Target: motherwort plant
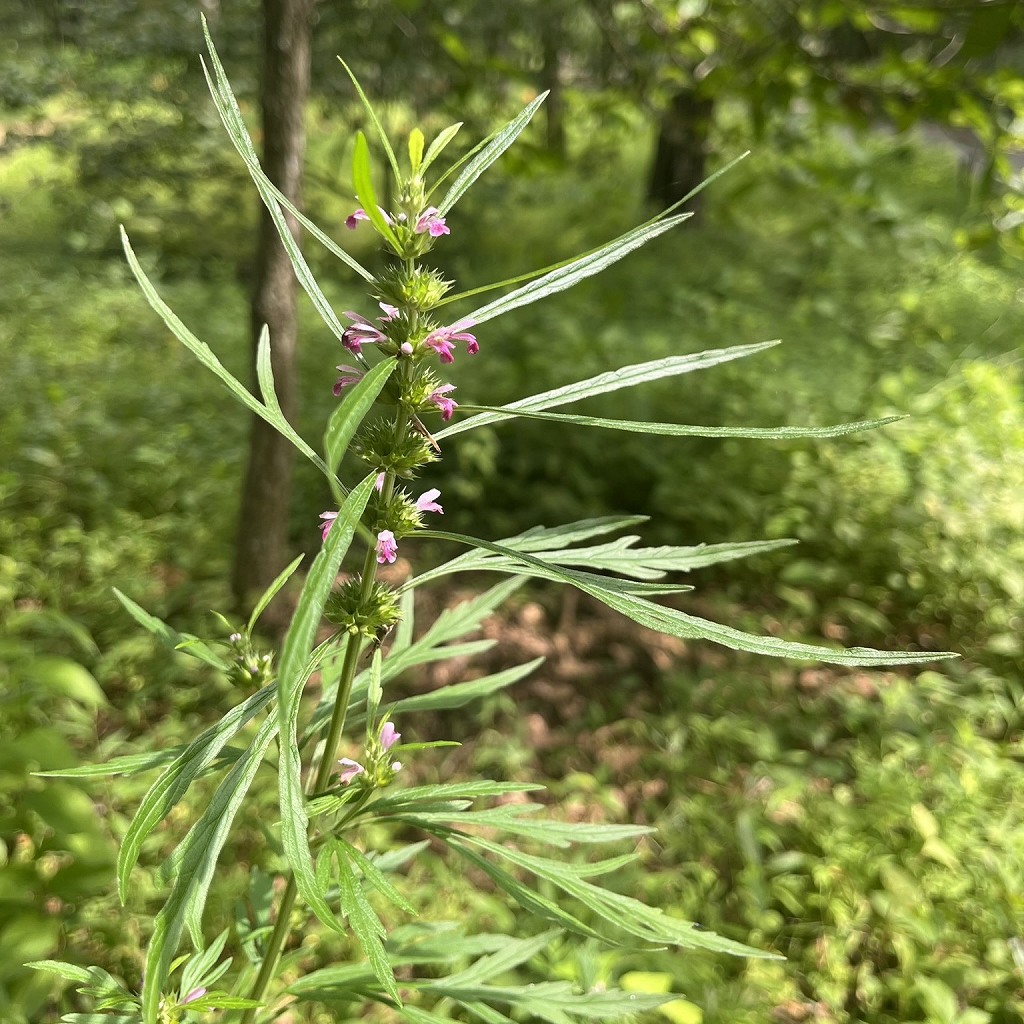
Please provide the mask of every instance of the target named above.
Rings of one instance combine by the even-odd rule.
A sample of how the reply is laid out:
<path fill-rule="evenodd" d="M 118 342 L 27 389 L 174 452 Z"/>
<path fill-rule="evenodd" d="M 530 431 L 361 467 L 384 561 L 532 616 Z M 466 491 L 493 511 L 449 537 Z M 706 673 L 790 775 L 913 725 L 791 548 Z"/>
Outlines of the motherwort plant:
<path fill-rule="evenodd" d="M 320 516 L 322 539 L 279 653 L 258 653 L 252 634 L 261 612 L 299 566 L 299 558 L 270 587 L 243 628 L 227 626 L 222 640 L 183 636 L 119 594 L 134 618 L 164 641 L 245 684 L 248 696 L 184 748 L 124 759 L 78 774 L 127 774 L 162 767 L 124 836 L 117 870 L 122 900 L 144 841 L 202 777 L 220 781 L 160 871 L 167 897 L 149 927 L 143 979 L 137 990 L 103 970 L 45 961 L 34 965 L 76 983 L 94 1010 L 64 1015 L 69 1024 L 175 1024 L 212 1019 L 260 1022 L 357 1018 L 376 1003 L 407 1024 L 437 1024 L 454 1018 L 496 1024 L 532 1017 L 554 1024 L 622 1016 L 672 1000 L 557 980 L 507 981 L 552 945 L 580 939 L 637 950 L 667 946 L 753 957 L 772 955 L 729 941 L 599 883 L 633 854 L 594 860 L 566 853 L 571 846 L 629 842 L 652 830 L 644 826 L 564 823 L 520 795 L 536 785 L 480 778 L 452 779 L 436 785 L 403 785 L 403 765 L 433 743 L 402 742 L 402 731 L 418 711 L 457 707 L 521 679 L 537 662 L 411 697 L 390 697 L 390 684 L 409 668 L 474 649 L 462 639 L 527 577 L 573 586 L 648 629 L 767 655 L 851 665 L 923 663 L 941 655 L 830 648 L 753 635 L 657 603 L 656 598 L 691 588 L 664 581 L 666 574 L 766 550 L 766 543 L 642 548 L 633 536 L 605 539 L 640 521 L 634 517 L 603 517 L 490 541 L 436 530 L 443 508 L 428 471 L 460 433 L 515 417 L 674 436 L 830 437 L 879 425 L 885 420 L 811 429 L 713 428 L 604 419 L 551 411 L 579 400 L 756 354 L 776 343 L 770 341 L 629 365 L 497 408 L 475 404 L 444 377 L 455 359 L 487 358 L 486 322 L 576 284 L 688 219 L 670 209 L 591 253 L 492 287 L 500 296 L 456 316 L 481 289 L 460 296 L 430 263 L 431 250 L 460 228 L 455 211 L 460 198 L 527 126 L 543 96 L 449 167 L 437 169 L 461 125 L 448 127 L 429 143 L 413 129 L 400 158 L 354 77 L 393 181 L 387 209 L 378 200 L 367 139 L 356 134 L 351 175 L 358 205 L 346 222 L 347 229 L 376 233 L 389 261 L 375 276 L 293 207 L 263 173 L 210 36 L 209 86 L 224 124 L 273 217 L 299 280 L 341 348 L 333 390 L 338 399 L 318 452 L 287 423 L 276 399 L 267 330 L 258 343 L 257 372 L 262 400 L 249 392 L 163 302 L 124 237 L 126 257 L 147 299 L 175 335 L 239 402 L 279 430 L 324 476 L 335 503 Z M 445 848 L 490 887 L 501 890 L 526 913 L 515 935 L 470 935 L 456 922 L 422 920 L 402 869 L 429 843 Z M 206 902 L 233 825 L 265 763 L 277 774 L 279 821 L 265 823 L 275 833 L 274 883 L 262 867 L 250 869 L 264 896 L 235 920 L 210 921 Z M 337 315 L 319 288 L 285 223 L 286 210 L 367 286 L 360 309 Z M 414 632 L 412 599 L 418 589 L 466 571 L 499 573 L 508 578 Z M 416 534 L 449 543 L 458 553 L 397 587 L 376 576 Z M 361 478 L 346 482 L 339 473 L 346 452 L 363 465 Z M 320 680 L 315 704 L 302 699 L 313 674 Z M 316 643 L 324 618 L 335 627 L 327 639 Z M 315 949 L 296 940 L 319 934 Z"/>

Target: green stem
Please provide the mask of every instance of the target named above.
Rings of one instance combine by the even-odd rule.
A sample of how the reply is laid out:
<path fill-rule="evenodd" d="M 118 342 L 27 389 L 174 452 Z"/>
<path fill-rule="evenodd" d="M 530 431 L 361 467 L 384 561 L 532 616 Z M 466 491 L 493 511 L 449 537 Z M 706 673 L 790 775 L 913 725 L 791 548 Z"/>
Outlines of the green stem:
<path fill-rule="evenodd" d="M 359 635 L 351 635 L 348 640 L 333 713 L 315 777 L 307 792 L 320 792 L 325 788 L 334 768 L 334 757 L 344 726 L 353 682 L 355 677 L 361 643 Z M 289 871 L 287 884 L 261 967 L 249 996 L 254 1000 L 261 1000 L 276 972 L 281 955 L 290 932 L 290 918 L 297 894 L 297 887 L 294 874 Z M 240 1024 L 253 1024 L 257 1011 L 255 1007 L 243 1012 Z M 371 579 L 375 571 L 375 561 L 368 571 Z M 372 559 L 373 551 L 371 547 L 369 554 Z"/>
<path fill-rule="evenodd" d="M 334 757 L 344 728 L 353 683 L 356 675 L 361 644 L 359 634 L 349 636 L 331 720 L 313 780 L 307 784 L 306 794 L 323 792 L 335 767 Z M 290 932 L 290 917 L 298 893 L 294 873 L 288 872 L 288 879 L 264 958 L 250 994 L 253 1000 L 261 1001 L 275 973 Z M 361 584 L 362 597 L 366 601 L 371 595 L 377 571 L 376 549 L 371 541 L 365 556 Z M 409 430 L 409 416 L 400 404 L 395 421 L 395 439 L 400 442 Z M 390 471 L 386 476 L 383 497 L 386 502 L 394 492 L 395 477 Z M 254 1024 L 257 1010 L 253 1008 L 243 1012 L 240 1024 Z"/>

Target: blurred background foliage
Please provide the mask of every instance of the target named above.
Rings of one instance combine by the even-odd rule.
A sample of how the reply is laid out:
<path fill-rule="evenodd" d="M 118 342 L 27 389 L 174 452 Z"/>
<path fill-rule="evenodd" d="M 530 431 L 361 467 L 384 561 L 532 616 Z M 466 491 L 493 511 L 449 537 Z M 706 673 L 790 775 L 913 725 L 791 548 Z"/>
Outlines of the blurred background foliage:
<path fill-rule="evenodd" d="M 636 986 L 672 983 L 690 1002 L 671 1005 L 674 1024 L 816 1020 L 977 1024 L 1020 1020 L 1024 990 L 1007 941 L 1022 933 L 1021 677 L 1024 600 L 1024 383 L 1022 375 L 1021 6 L 1010 2 L 784 2 L 321 0 L 317 7 L 306 199 L 309 214 L 372 266 L 379 258 L 369 234 L 340 231 L 352 206 L 347 147 L 365 118 L 334 58 L 342 53 L 397 133 L 464 120 L 465 146 L 549 87 L 547 113 L 461 203 L 437 257 L 466 288 L 519 273 L 609 239 L 745 148 L 754 154 L 702 196 L 699 218 L 575 290 L 487 325 L 479 358 L 455 364 L 460 399 L 498 403 L 641 359 L 783 337 L 770 353 L 580 408 L 613 416 L 715 424 L 828 423 L 900 412 L 909 418 L 878 432 L 826 443 L 675 440 L 559 429 L 526 420 L 458 438 L 429 481 L 445 494 L 446 526 L 491 537 L 610 511 L 650 515 L 644 538 L 678 544 L 792 536 L 800 546 L 693 580 L 704 613 L 791 636 L 960 650 L 962 663 L 915 676 L 769 665 L 700 648 L 644 664 L 614 647 L 648 645 L 638 634 L 599 650 L 601 690 L 568 725 L 545 703 L 545 676 L 465 717 L 402 726 L 470 741 L 461 762 L 422 768 L 544 777 L 572 815 L 643 818 L 662 827 L 638 874 L 620 883 L 719 931 L 785 952 L 786 964 L 754 964 L 670 955 L 584 958 L 555 968 L 590 982 L 628 976 Z M 25 772 L 173 744 L 234 698 L 226 684 L 141 638 L 110 593 L 114 585 L 181 630 L 210 631 L 209 608 L 228 609 L 227 575 L 247 423 L 221 390 L 163 330 L 127 277 L 116 239 L 120 221 L 180 317 L 243 379 L 257 200 L 222 134 L 198 68 L 198 9 L 204 10 L 254 126 L 261 6 L 254 0 L 0 0 L 0 356 L 0 1019 L 18 1024 L 51 1019 L 62 997 L 20 964 L 58 952 L 136 978 L 142 934 L 110 893 L 117 837 L 147 781 L 83 786 L 28 777 Z M 301 430 L 312 439 L 331 407 L 337 343 L 303 310 Z M 291 522 L 296 550 L 313 551 L 326 492 L 300 467 Z M 508 616 L 508 626 L 553 634 L 574 618 L 540 590 Z M 506 922 L 509 912 L 496 896 L 470 895 L 453 872 L 435 890 L 480 922 Z M 337 309 L 366 306 L 353 282 L 311 244 L 307 254 Z M 240 839 L 239 864 L 270 858 L 256 828 Z M 231 876 L 220 897 L 228 905 L 245 881 Z M 137 910 L 154 883 L 143 875 Z"/>

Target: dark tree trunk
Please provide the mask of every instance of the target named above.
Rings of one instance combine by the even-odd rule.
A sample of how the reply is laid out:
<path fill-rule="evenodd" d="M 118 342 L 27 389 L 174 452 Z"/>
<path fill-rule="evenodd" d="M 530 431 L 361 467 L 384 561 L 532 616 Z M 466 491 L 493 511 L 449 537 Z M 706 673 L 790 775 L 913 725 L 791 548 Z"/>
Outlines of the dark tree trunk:
<path fill-rule="evenodd" d="M 264 50 L 261 86 L 264 171 L 296 206 L 301 202 L 302 166 L 305 148 L 304 111 L 309 88 L 312 12 L 315 0 L 264 0 Z M 235 599 L 246 610 L 287 563 L 287 532 L 294 450 L 289 442 L 259 418 L 254 418 L 250 439 L 249 459 L 243 490 L 232 580 Z M 296 363 L 297 335 L 296 309 L 297 285 L 294 273 L 268 212 L 263 208 L 260 221 L 251 312 L 253 351 L 264 323 L 269 327 L 273 370 L 282 411 L 293 422 L 297 408 Z M 297 239 L 299 225 L 289 216 L 289 226 Z"/>
<path fill-rule="evenodd" d="M 543 88 L 550 92 L 545 102 L 546 124 L 546 148 L 549 154 L 564 160 L 566 153 L 565 106 L 561 76 L 562 54 L 561 50 L 562 20 L 560 12 L 552 10 L 542 24 L 542 44 L 543 60 L 541 77 Z"/>
<path fill-rule="evenodd" d="M 647 193 L 649 200 L 660 208 L 668 207 L 679 200 L 704 180 L 708 138 L 713 112 L 713 102 L 689 88 L 675 93 L 662 116 L 655 155 L 650 174 Z M 697 196 L 688 205 L 688 209 L 696 213 L 699 209 L 701 196 Z"/>

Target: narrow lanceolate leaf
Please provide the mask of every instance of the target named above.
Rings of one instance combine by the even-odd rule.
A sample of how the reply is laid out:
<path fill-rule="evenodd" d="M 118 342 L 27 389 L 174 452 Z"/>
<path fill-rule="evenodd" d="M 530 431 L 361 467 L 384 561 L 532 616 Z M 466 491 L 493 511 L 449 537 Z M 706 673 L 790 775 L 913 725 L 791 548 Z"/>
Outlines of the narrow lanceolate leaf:
<path fill-rule="evenodd" d="M 470 154 L 461 171 L 438 206 L 441 214 L 446 214 L 484 171 L 500 157 L 512 144 L 529 122 L 549 94 L 545 91 L 535 99 L 509 123 L 494 133 Z"/>
<path fill-rule="evenodd" d="M 283 588 L 301 563 L 304 556 L 300 555 L 282 571 L 263 593 L 257 602 L 248 620 L 247 629 L 251 632 L 259 618 L 279 591 Z"/>
<path fill-rule="evenodd" d="M 401 892 L 397 889 L 377 863 L 348 842 L 343 839 L 339 841 L 339 848 L 362 875 L 364 879 L 393 904 L 406 913 L 415 916 L 417 912 Z"/>
<path fill-rule="evenodd" d="M 228 669 L 228 664 L 219 654 L 190 634 L 179 633 L 161 620 L 152 615 L 116 588 L 112 588 L 114 595 L 137 623 L 156 636 L 167 646 L 175 650 L 182 649 L 192 656 L 203 662 L 223 671 Z"/>
<path fill-rule="evenodd" d="M 639 579 L 659 579 L 670 571 L 687 571 L 714 563 L 767 552 L 790 546 L 797 542 L 784 540 L 735 544 L 688 546 L 662 546 L 651 548 L 636 548 L 632 547 L 640 538 L 635 535 L 628 535 L 604 544 L 558 550 L 542 549 L 544 562 L 613 572 Z M 471 571 L 502 566 L 516 572 L 516 563 L 484 551 L 477 551 L 447 564 L 451 571 Z M 512 540 L 499 542 L 515 551 L 532 550 Z"/>
<path fill-rule="evenodd" d="M 362 132 L 358 132 L 354 144 L 352 166 L 352 178 L 354 191 L 360 204 L 375 228 L 389 243 L 396 252 L 401 252 L 401 246 L 391 226 L 385 218 L 379 207 L 375 188 L 373 183 L 368 144 Z"/>
<path fill-rule="evenodd" d="M 58 961 L 47 960 L 24 963 L 25 967 L 53 974 L 67 981 L 82 985 L 89 984 L 94 980 L 88 969 Z"/>
<path fill-rule="evenodd" d="M 692 213 L 674 216 L 631 230 L 595 252 L 585 255 L 475 310 L 462 319 L 478 324 L 567 289 L 579 282 L 602 271 L 631 252 L 690 218 Z"/>
<path fill-rule="evenodd" d="M 374 281 L 373 275 L 362 266 L 301 212 L 271 181 L 263 171 L 228 80 L 212 42 L 204 16 L 202 16 L 203 25 L 207 40 L 215 80 L 206 72 L 207 81 L 212 97 L 234 147 L 245 163 L 264 201 L 273 216 L 275 211 L 271 203 L 279 204 L 335 256 L 367 281 Z"/>
<path fill-rule="evenodd" d="M 779 341 L 774 340 L 755 344 L 735 346 L 682 356 L 669 357 L 624 367 L 513 402 L 503 407 L 505 411 L 481 413 L 453 423 L 434 434 L 438 439 L 488 424 L 496 423 L 515 415 L 519 410 L 538 411 L 553 408 L 598 395 L 668 377 L 696 371 L 755 354 L 778 345 Z"/>
<path fill-rule="evenodd" d="M 397 714 L 404 713 L 455 709 L 494 693 L 513 684 L 528 675 L 544 661 L 543 657 L 539 657 L 529 662 L 471 681 L 451 684 L 429 692 L 401 699 L 394 704 L 393 711 Z"/>
<path fill-rule="evenodd" d="M 284 417 L 277 397 L 271 358 L 269 327 L 265 323 L 261 328 L 257 346 L 256 368 L 258 384 L 266 407 L 275 417 Z"/>
<path fill-rule="evenodd" d="M 506 973 L 525 963 L 542 951 L 559 935 L 558 930 L 549 930 L 533 937 L 518 939 L 509 937 L 502 949 L 480 958 L 469 967 L 462 971 L 427 983 L 424 987 L 431 988 L 442 986 L 449 989 L 483 984 L 493 978 Z"/>
<path fill-rule="evenodd" d="M 342 401 L 330 416 L 325 434 L 325 449 L 330 473 L 336 473 L 353 435 L 371 408 L 397 365 L 397 360 L 387 358 L 372 369 L 344 394 Z"/>
<path fill-rule="evenodd" d="M 656 945 L 672 944 L 691 949 L 701 949 L 746 957 L 778 959 L 776 954 L 758 950 L 698 928 L 694 923 L 672 917 L 637 900 L 586 881 L 583 876 L 587 868 L 524 853 L 511 847 L 476 836 L 462 836 L 452 839 L 453 846 L 471 845 L 503 859 L 551 883 L 583 904 L 614 927 L 642 941 Z"/>
<path fill-rule="evenodd" d="M 656 831 L 653 827 L 638 825 L 596 824 L 556 821 L 522 815 L 542 809 L 541 805 L 527 804 L 510 807 L 487 808 L 476 811 L 450 811 L 418 812 L 415 817 L 416 822 L 447 823 L 460 826 L 473 826 L 494 829 L 513 835 L 526 837 L 563 849 L 568 848 L 574 844 L 596 844 L 622 841 L 651 834 Z"/>
<path fill-rule="evenodd" d="M 786 440 L 806 438 L 833 438 L 877 428 L 901 420 L 903 416 L 892 416 L 879 419 L 846 423 L 822 427 L 720 427 L 645 421 L 638 421 L 522 410 L 514 416 L 577 425 L 664 436 L 680 436 L 712 438 L 736 437 L 753 439 Z M 460 407 L 467 412 L 500 413 L 507 419 L 507 408 L 467 404 Z"/>
<path fill-rule="evenodd" d="M 372 124 L 380 142 L 385 151 L 396 182 L 401 182 L 402 178 L 400 168 L 392 145 L 373 107 L 356 77 L 346 62 L 339 56 L 339 60 L 352 82 Z"/>
<path fill-rule="evenodd" d="M 487 797 L 499 797 L 511 794 L 531 792 L 542 790 L 543 786 L 533 783 L 500 782 L 492 780 L 469 780 L 465 782 L 434 784 L 411 787 L 377 799 L 372 804 L 373 813 L 378 816 L 386 812 L 390 814 L 420 809 L 425 805 L 448 801 L 471 800 Z"/>
<path fill-rule="evenodd" d="M 644 522 L 647 516 L 592 518 L 554 528 L 535 527 L 513 537 L 496 542 L 515 551 L 544 552 L 544 560 L 563 565 L 582 565 L 648 578 L 656 578 L 668 571 L 685 572 L 723 562 L 767 553 L 797 544 L 793 539 L 633 549 L 632 544 L 640 538 L 633 536 L 622 537 L 603 545 L 560 549 L 565 545 Z M 465 552 L 413 579 L 406 587 L 415 587 L 450 573 L 478 570 L 489 562 L 511 567 L 513 563 L 482 549 Z"/>
<path fill-rule="evenodd" d="M 300 894 L 317 916 L 332 929 L 341 930 L 338 922 L 316 884 L 307 833 L 308 821 L 301 779 L 301 764 L 297 733 L 298 718 L 307 661 L 313 646 L 325 603 L 371 493 L 377 473 L 369 473 L 350 494 L 342 506 L 324 545 L 311 568 L 282 648 L 279 673 L 279 720 L 281 735 L 281 748 L 279 768 L 280 805 L 282 820 L 282 843 Z"/>
<path fill-rule="evenodd" d="M 952 652 L 888 652 L 864 648 L 833 648 L 784 640 L 774 637 L 760 637 L 659 605 L 624 591 L 612 582 L 594 575 L 557 567 L 534 556 L 475 538 L 438 531 L 425 531 L 421 535 L 450 540 L 503 555 L 521 563 L 515 570 L 565 582 L 594 597 L 642 626 L 683 639 L 706 639 L 732 649 L 763 655 L 852 666 L 918 664 L 958 657 Z"/>
<path fill-rule="evenodd" d="M 147 300 L 172 332 L 199 360 L 225 384 L 231 394 L 247 408 L 272 425 L 323 472 L 327 474 L 326 464 L 299 436 L 283 417 L 269 409 L 252 395 L 249 390 L 227 371 L 209 347 L 193 335 L 160 297 L 141 267 L 132 249 L 123 226 L 121 230 L 122 242 L 128 263 Z"/>
<path fill-rule="evenodd" d="M 247 750 L 218 787 L 203 813 L 172 855 L 174 882 L 170 895 L 155 919 L 153 932 L 147 951 L 142 999 L 144 1024 L 158 1024 L 161 992 L 165 985 L 177 947 L 187 923 L 195 941 L 201 942 L 198 925 L 219 856 L 238 810 L 277 730 L 277 721 L 272 717 L 266 719 Z"/>
<path fill-rule="evenodd" d="M 265 687 L 227 713 L 218 723 L 206 730 L 182 751 L 154 783 L 143 799 L 125 835 L 119 852 L 117 870 L 119 896 L 123 904 L 126 898 L 130 874 L 136 863 L 144 841 L 153 830 L 167 815 L 187 791 L 192 782 L 199 777 L 234 735 L 272 702 L 276 692 L 274 684 Z"/>
<path fill-rule="evenodd" d="M 210 57 L 216 79 L 215 83 L 203 61 L 204 73 L 219 114 L 237 149 L 245 159 L 247 151 L 251 157 L 246 163 L 290 261 L 298 280 L 327 326 L 340 338 L 343 329 L 328 301 L 319 287 L 302 254 L 298 243 L 283 213 L 274 189 L 267 187 L 262 171 L 256 172 L 259 165 L 245 130 L 242 118 L 225 73 L 207 32 Z M 342 260 L 370 281 L 374 279 L 345 253 Z"/>
<path fill-rule="evenodd" d="M 371 906 L 355 873 L 352 863 L 339 849 L 338 863 L 339 867 L 339 894 L 341 906 L 374 973 L 387 994 L 398 1004 L 402 1002 L 396 983 L 392 966 L 384 949 L 382 939 L 385 933 L 384 927 Z"/>
<path fill-rule="evenodd" d="M 433 162 L 443 151 L 456 135 L 463 125 L 463 122 L 458 122 L 447 127 L 440 132 L 431 143 L 424 157 L 419 170 L 421 175 L 426 171 Z"/>
<path fill-rule="evenodd" d="M 130 776 L 160 767 L 172 761 L 186 747 L 177 746 L 161 751 L 119 756 L 101 764 L 86 765 L 71 768 L 34 772 L 33 775 L 44 777 L 56 777 L 87 778 L 119 775 Z"/>

